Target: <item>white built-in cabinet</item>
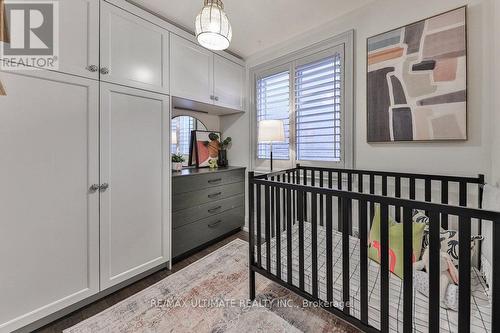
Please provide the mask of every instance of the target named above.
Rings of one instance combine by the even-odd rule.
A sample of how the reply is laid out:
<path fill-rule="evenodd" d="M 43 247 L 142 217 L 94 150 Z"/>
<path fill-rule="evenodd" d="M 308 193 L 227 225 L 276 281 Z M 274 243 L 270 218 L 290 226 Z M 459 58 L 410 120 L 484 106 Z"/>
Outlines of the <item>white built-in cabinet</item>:
<path fill-rule="evenodd" d="M 1 186 L 0 197 L 0 332 L 9 332 L 91 296 L 99 291 L 99 192 L 88 189 L 99 181 L 99 81 L 54 72 L 30 70 L 0 73 L 7 96 L 0 96 L 0 182 Z"/>
<path fill-rule="evenodd" d="M 244 110 L 244 89 L 245 71 L 242 66 L 224 58 L 218 55 L 214 54 L 213 62 L 214 80 L 214 105 L 237 110 Z"/>
<path fill-rule="evenodd" d="M 220 56 L 213 53 L 204 48 L 178 36 L 172 35 L 170 43 L 170 57 L 171 67 L 170 71 L 171 91 L 172 96 L 223 107 L 239 111 L 244 111 L 244 83 L 245 71 L 244 67 Z"/>
<path fill-rule="evenodd" d="M 164 29 L 158 19 L 121 0 L 59 0 L 59 67 L 58 71 L 26 70 L 0 73 L 7 96 L 0 96 L 0 264 L 0 333 L 16 330 L 82 301 L 88 302 L 90 296 L 108 292 L 137 276 L 170 261 L 170 104 L 171 95 L 234 111 L 243 111 L 243 95 L 244 67 Z"/>
<path fill-rule="evenodd" d="M 99 0 L 71 0 L 71 1 L 58 1 L 59 11 L 59 55 L 58 59 L 59 67 L 58 71 L 99 80 Z"/>
<path fill-rule="evenodd" d="M 170 46 L 170 60 L 171 62 L 170 79 L 172 83 L 171 90 L 172 96 L 181 97 L 187 99 L 205 103 L 213 103 L 213 53 L 208 50 L 185 39 L 172 34 Z"/>
<path fill-rule="evenodd" d="M 100 65 L 101 80 L 104 81 L 162 93 L 169 93 L 169 54 L 168 50 L 169 44 L 169 32 L 139 17 L 106 2 L 101 2 L 101 30 L 100 42 L 101 46 Z"/>
<path fill-rule="evenodd" d="M 101 192 L 100 229 L 101 288 L 106 288 L 121 282 L 167 261 L 169 250 L 169 230 L 166 230 L 169 212 L 168 207 L 169 190 L 167 178 L 170 173 L 168 162 L 170 156 L 169 139 L 170 129 L 169 100 L 168 96 L 110 84 L 101 83 L 100 131 L 101 145 L 100 173 L 101 181 L 106 183 L 107 189 Z"/>

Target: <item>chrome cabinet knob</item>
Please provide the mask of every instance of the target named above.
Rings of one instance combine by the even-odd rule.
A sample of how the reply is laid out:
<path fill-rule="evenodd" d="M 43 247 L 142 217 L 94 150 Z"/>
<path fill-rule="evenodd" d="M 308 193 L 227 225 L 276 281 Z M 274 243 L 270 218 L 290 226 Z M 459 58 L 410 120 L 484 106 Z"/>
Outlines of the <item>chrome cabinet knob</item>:
<path fill-rule="evenodd" d="M 214 97 L 215 101 L 219 101 L 219 97 L 215 96 Z"/>
<path fill-rule="evenodd" d="M 100 189 L 100 185 L 96 184 L 92 184 L 89 189 L 89 191 L 93 193 L 94 192 L 95 192 Z"/>
<path fill-rule="evenodd" d="M 100 73 L 104 75 L 110 74 L 109 73 L 109 69 L 105 67 L 104 67 L 100 69 Z"/>
<path fill-rule="evenodd" d="M 100 185 L 99 190 L 101 191 L 105 191 L 109 188 L 109 184 L 108 183 L 104 183 Z"/>
<path fill-rule="evenodd" d="M 87 70 L 91 72 L 97 72 L 99 69 L 99 67 L 95 65 L 90 65 L 86 67 Z"/>
<path fill-rule="evenodd" d="M 215 98 L 215 96 L 214 95 L 210 95 L 210 100 L 214 100 Z"/>

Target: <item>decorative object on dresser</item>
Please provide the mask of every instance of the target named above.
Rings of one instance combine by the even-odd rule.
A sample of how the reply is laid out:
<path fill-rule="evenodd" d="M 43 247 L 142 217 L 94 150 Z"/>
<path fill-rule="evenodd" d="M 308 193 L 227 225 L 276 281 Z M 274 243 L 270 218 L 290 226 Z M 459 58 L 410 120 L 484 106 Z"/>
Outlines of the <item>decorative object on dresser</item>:
<path fill-rule="evenodd" d="M 283 120 L 261 120 L 258 124 L 258 142 L 263 143 L 270 144 L 270 171 L 273 172 L 273 143 L 284 142 L 285 138 L 284 124 Z"/>
<path fill-rule="evenodd" d="M 195 130 L 197 131 L 192 131 L 192 135 L 191 140 L 192 140 L 190 157 L 191 155 L 191 163 L 193 156 L 196 160 L 196 165 L 198 168 L 209 167 L 211 160 L 215 160 L 215 165 L 217 164 L 219 148 L 220 144 L 218 138 L 220 138 L 220 132 L 214 131 L 205 131 Z"/>
<path fill-rule="evenodd" d="M 182 165 L 185 160 L 185 158 L 180 154 L 172 154 L 172 170 L 177 171 L 181 171 L 182 169 Z"/>
<path fill-rule="evenodd" d="M 367 39 L 367 126 L 368 142 L 415 141 L 450 140 L 467 140 L 467 65 L 466 6 L 372 37 Z"/>
<path fill-rule="evenodd" d="M 201 169 L 184 169 L 180 172 L 173 174 L 172 193 L 172 236 L 172 244 L 173 257 L 178 258 L 232 232 L 240 229 L 244 225 L 245 205 L 245 167 L 227 167 L 214 170 L 205 168 Z"/>

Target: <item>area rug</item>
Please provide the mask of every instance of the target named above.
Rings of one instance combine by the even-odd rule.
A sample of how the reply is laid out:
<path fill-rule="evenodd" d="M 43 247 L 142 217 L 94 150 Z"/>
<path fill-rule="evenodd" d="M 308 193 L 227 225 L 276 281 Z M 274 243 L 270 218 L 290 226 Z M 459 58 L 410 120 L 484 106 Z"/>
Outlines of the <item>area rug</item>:
<path fill-rule="evenodd" d="M 86 333 L 117 332 L 121 333 L 192 332 L 210 332 L 214 333 L 231 332 L 239 333 L 252 332 L 284 332 L 288 333 L 301 332 L 359 332 L 319 307 L 305 307 L 302 299 L 286 289 L 262 277 L 257 274 L 257 298 L 255 302 L 248 303 L 248 242 L 237 239 L 194 263 L 127 299 L 84 321 L 64 331 L 64 333 Z"/>

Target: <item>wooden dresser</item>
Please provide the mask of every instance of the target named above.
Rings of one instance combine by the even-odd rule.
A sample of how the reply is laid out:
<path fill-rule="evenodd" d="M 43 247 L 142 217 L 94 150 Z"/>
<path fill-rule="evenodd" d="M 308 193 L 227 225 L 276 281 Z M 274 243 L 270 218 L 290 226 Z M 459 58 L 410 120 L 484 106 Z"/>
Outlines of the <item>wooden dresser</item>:
<path fill-rule="evenodd" d="M 177 258 L 191 251 L 202 247 L 220 237 L 240 229 L 244 226 L 245 206 L 245 167 L 228 167 L 214 170 L 206 169 L 185 169 L 179 172 L 173 172 L 172 177 L 173 186 L 172 191 L 172 226 L 173 230 L 172 241 L 173 257 Z"/>

